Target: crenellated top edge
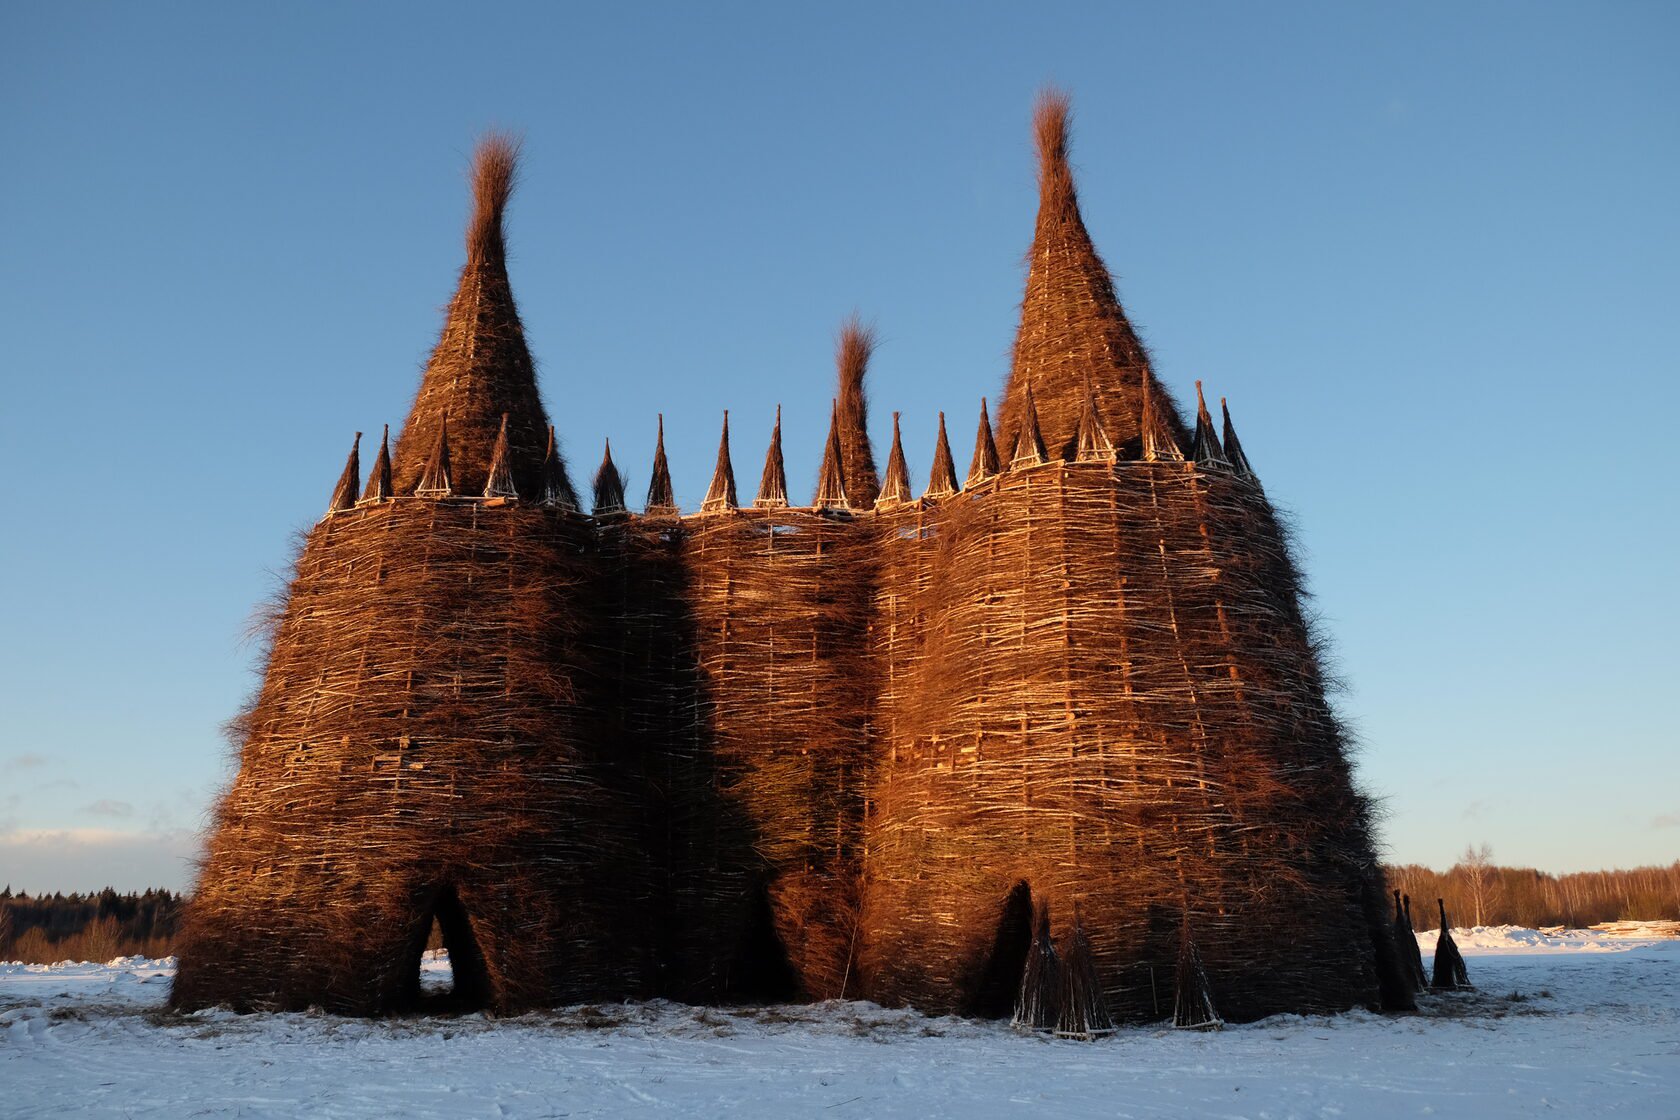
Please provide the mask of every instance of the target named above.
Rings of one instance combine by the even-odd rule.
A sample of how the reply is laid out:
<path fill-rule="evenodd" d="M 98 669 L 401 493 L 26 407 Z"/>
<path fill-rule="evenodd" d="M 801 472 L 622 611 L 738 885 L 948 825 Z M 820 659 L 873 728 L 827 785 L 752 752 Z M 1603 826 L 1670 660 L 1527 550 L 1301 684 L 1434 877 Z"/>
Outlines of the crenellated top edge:
<path fill-rule="evenodd" d="M 1119 472 L 1151 463 L 1229 478 L 1259 488 L 1259 482 L 1237 437 L 1227 400 L 1220 398 L 1224 438 L 1216 428 L 1198 380 L 1196 437 L 1188 454 L 1157 415 L 1149 392 L 1144 393 L 1144 437 L 1141 454 L 1129 456 L 1110 442 L 1093 401 L 1080 421 L 1075 455 L 1063 458 L 1046 449 L 1030 392 L 1024 395 L 1023 422 L 1011 437 L 1008 456 L 1001 455 L 993 438 L 987 400 L 981 399 L 974 454 L 966 481 L 959 484 L 949 445 L 944 412 L 938 413 L 936 444 L 925 489 L 915 498 L 900 435 L 900 414 L 894 413 L 891 451 L 881 490 L 868 507 L 850 504 L 843 447 L 843 409 L 833 402 L 816 491 L 809 506 L 789 502 L 782 442 L 781 410 L 778 405 L 756 500 L 742 508 L 737 497 L 730 451 L 729 412 L 724 413 L 716 466 L 700 510 L 680 511 L 664 445 L 663 413 L 657 419 L 655 451 L 647 501 L 641 513 L 629 509 L 624 492 L 625 478 L 613 459 L 609 440 L 592 484 L 592 509 L 584 511 L 559 465 L 551 428 L 541 486 L 528 496 L 519 492 L 505 464 L 505 436 L 498 437 L 488 480 L 481 494 L 462 493 L 454 484 L 451 467 L 451 436 L 447 420 L 441 425 L 420 480 L 404 494 L 392 487 L 388 425 L 383 433 L 378 457 L 359 500 L 361 432 L 356 432 L 349 457 L 335 485 L 323 521 L 347 512 L 389 502 L 423 500 L 460 505 L 535 506 L 599 523 L 634 518 L 676 519 L 783 512 L 856 515 L 897 512 L 987 493 L 993 481 L 1026 472 L 1058 468 Z"/>

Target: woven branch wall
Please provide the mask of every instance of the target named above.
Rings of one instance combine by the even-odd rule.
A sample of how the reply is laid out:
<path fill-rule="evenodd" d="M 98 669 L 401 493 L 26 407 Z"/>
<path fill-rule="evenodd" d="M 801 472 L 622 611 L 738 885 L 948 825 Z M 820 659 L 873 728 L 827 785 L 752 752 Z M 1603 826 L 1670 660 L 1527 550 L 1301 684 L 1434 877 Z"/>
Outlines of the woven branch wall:
<path fill-rule="evenodd" d="M 600 995 L 663 993 L 701 1001 L 762 994 L 873 998 L 943 1011 L 976 1011 L 1010 891 L 1024 882 L 1062 940 L 1082 929 L 1113 1013 L 1142 1020 L 1168 1013 L 1181 926 L 1192 929 L 1223 1012 L 1232 1019 L 1377 1002 L 1376 953 L 1365 919 L 1373 860 L 1367 809 L 1354 790 L 1275 518 L 1256 484 L 1187 462 L 1053 463 L 1010 471 L 961 495 L 848 517 L 791 508 L 607 521 L 515 503 L 404 499 L 367 503 L 328 518 L 309 537 L 278 629 L 264 689 L 247 718 L 241 774 L 222 807 L 187 940 L 175 1001 L 381 1012 L 412 1002 L 417 955 L 444 890 L 459 902 L 484 965 L 485 1003 L 502 1011 Z"/>
<path fill-rule="evenodd" d="M 186 930 L 174 1000 L 185 1007 L 213 1003 L 376 1013 L 402 1006 L 413 997 L 419 958 L 442 892 L 449 892 L 472 917 L 472 942 L 483 959 L 486 1004 L 503 1011 L 624 992 L 635 983 L 639 861 L 631 803 L 614 780 L 591 719 L 592 654 L 583 651 L 585 594 L 596 574 L 580 560 L 590 531 L 576 519 L 533 507 L 400 499 L 367 504 L 327 519 L 309 535 L 276 632 L 263 689 L 245 718 L 240 773 L 221 805 Z"/>
<path fill-rule="evenodd" d="M 240 724 L 240 772 L 221 803 L 183 933 L 175 1006 L 307 1007 L 373 1015 L 416 1005 L 420 954 L 435 920 L 449 946 L 459 1001 L 504 1012 L 583 999 L 662 995 L 691 1000 L 864 997 L 940 1011 L 1008 1015 L 1076 1034 L 1196 1008 L 1233 1019 L 1364 1005 L 1407 1006 L 1364 801 L 1355 788 L 1284 534 L 1226 419 L 1223 447 L 1200 397 L 1194 442 L 1152 371 L 1082 223 L 1067 161 L 1067 103 L 1051 96 L 1038 109 L 1041 202 L 1010 383 L 999 410 L 1005 469 L 957 494 L 943 428 L 932 497 L 911 502 L 898 432 L 885 476 L 875 476 L 862 382 L 872 336 L 854 322 L 840 339 L 841 379 L 815 509 L 788 508 L 778 425 L 756 508 L 737 509 L 726 427 L 705 513 L 678 518 L 660 443 L 647 517 L 623 512 L 622 480 L 607 453 L 595 489 L 599 518 L 581 514 L 540 400 L 505 267 L 502 222 L 517 150 L 503 138 L 480 148 L 466 264 L 392 462 L 386 441 L 362 499 L 354 450 L 324 520 L 308 535 L 275 626 L 263 688 Z M 993 431 L 982 425 L 976 461 L 991 472 Z"/>
<path fill-rule="evenodd" d="M 1023 881 L 1050 910 L 1058 940 L 1070 935 L 1076 916 L 1091 941 L 1110 1007 L 1131 1018 L 1168 1013 L 1181 923 L 1189 922 L 1228 1015 L 1244 1019 L 1284 1009 L 1328 1009 L 1377 1000 L 1374 959 L 1358 897 L 1371 862 L 1364 807 L 1357 801 L 1299 615 L 1275 592 L 1281 549 L 1268 561 L 1248 561 L 1264 501 L 1256 486 L 1188 463 L 1059 463 L 1007 474 L 952 502 L 882 516 L 876 643 L 883 679 L 873 731 L 876 759 L 864 913 L 864 971 L 877 997 L 958 1011 L 976 997 L 1010 890 Z"/>

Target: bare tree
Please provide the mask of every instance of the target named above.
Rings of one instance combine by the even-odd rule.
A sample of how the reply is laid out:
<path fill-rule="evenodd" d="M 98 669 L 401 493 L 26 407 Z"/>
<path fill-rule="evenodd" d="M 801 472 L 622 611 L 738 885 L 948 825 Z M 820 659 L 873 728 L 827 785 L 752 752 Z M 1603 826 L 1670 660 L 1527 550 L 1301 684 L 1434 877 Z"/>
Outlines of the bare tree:
<path fill-rule="evenodd" d="M 1458 868 L 1463 873 L 1474 917 L 1474 925 L 1482 927 L 1487 910 L 1497 904 L 1499 892 L 1498 872 L 1493 863 L 1493 853 L 1490 845 L 1484 841 L 1479 846 L 1469 845 L 1460 858 Z"/>

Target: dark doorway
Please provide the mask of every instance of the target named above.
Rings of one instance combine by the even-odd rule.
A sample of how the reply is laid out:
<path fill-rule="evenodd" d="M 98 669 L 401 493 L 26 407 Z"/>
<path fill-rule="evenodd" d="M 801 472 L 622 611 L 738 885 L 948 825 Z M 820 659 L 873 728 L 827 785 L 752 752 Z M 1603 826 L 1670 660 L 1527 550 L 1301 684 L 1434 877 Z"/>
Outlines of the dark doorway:
<path fill-rule="evenodd" d="M 963 1007 L 964 1013 L 974 1017 L 995 1019 L 1008 1017 L 1014 1010 L 1032 941 L 1033 903 L 1029 883 L 1020 880 L 1009 892 L 1003 901 L 991 951 L 976 971 Z"/>
<path fill-rule="evenodd" d="M 800 980 L 789 960 L 785 947 L 777 933 L 766 883 L 757 883 L 752 890 L 748 922 L 731 968 L 727 987 L 730 998 L 755 1003 L 785 1002 L 800 998 Z"/>
<path fill-rule="evenodd" d="M 490 985 L 483 955 L 472 930 L 471 921 L 453 886 L 447 884 L 437 889 L 422 925 L 426 933 L 413 955 L 415 959 L 408 1002 L 413 1009 L 429 1013 L 465 1013 L 485 1009 L 490 1003 Z M 452 979 L 448 987 L 440 988 L 423 982 L 421 974 L 425 964 L 424 948 L 438 940 L 448 955 Z"/>

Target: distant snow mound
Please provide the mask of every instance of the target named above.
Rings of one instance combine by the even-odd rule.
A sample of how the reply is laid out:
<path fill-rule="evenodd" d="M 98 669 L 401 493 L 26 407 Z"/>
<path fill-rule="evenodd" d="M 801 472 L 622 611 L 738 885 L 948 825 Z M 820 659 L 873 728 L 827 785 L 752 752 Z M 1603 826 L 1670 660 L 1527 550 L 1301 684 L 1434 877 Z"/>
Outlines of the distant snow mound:
<path fill-rule="evenodd" d="M 1553 927 L 1539 930 L 1511 925 L 1453 928 L 1453 937 L 1461 951 L 1468 955 L 1533 954 L 1560 952 L 1619 952 L 1656 942 L 1673 942 L 1680 933 L 1680 922 L 1610 922 L 1588 929 Z M 1425 954 L 1433 952 L 1438 938 L 1438 930 L 1418 932 L 1419 947 Z"/>

